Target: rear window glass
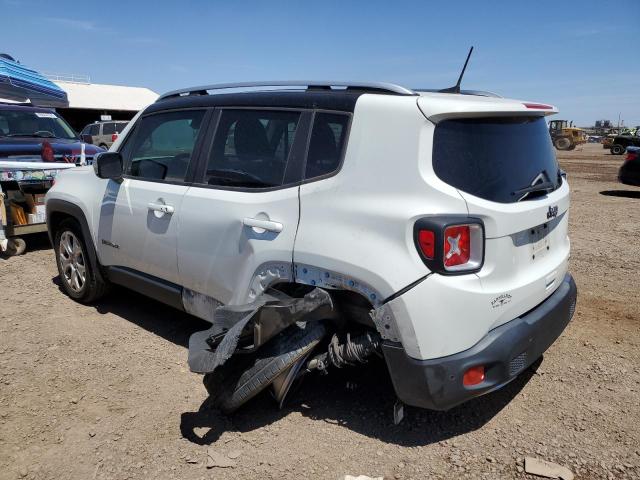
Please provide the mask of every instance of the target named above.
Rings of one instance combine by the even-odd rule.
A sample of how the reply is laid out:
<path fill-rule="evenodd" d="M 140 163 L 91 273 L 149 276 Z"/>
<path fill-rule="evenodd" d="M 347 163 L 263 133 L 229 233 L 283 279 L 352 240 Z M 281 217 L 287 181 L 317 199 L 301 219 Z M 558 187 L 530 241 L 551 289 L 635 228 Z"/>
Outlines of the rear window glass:
<path fill-rule="evenodd" d="M 106 123 L 104 124 L 103 125 L 102 134 L 105 135 L 111 135 L 115 133 L 116 132 L 115 125 L 114 123 Z"/>
<path fill-rule="evenodd" d="M 459 119 L 442 121 L 435 127 L 433 153 L 433 167 L 437 176 L 446 183 L 460 190 L 484 199 L 502 203 L 518 202 L 524 196 L 517 191 L 542 182 L 550 182 L 555 190 L 560 184 L 559 169 L 547 126 L 543 117 L 499 117 L 493 118 Z M 533 194 L 526 198 L 534 198 Z"/>
<path fill-rule="evenodd" d="M 346 137 L 349 116 L 342 114 L 317 113 L 313 125 L 306 166 L 305 175 L 305 179 L 317 177 L 332 173 L 338 169 L 340 165 Z"/>

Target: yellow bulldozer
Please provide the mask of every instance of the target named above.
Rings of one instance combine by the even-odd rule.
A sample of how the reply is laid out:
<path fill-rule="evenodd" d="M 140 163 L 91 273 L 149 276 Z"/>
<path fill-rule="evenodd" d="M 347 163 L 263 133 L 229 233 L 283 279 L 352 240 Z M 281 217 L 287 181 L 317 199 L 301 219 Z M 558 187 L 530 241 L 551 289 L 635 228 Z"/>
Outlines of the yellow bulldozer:
<path fill-rule="evenodd" d="M 573 150 L 577 145 L 587 143 L 587 136 L 584 130 L 573 126 L 573 122 L 569 122 L 566 120 L 553 120 L 549 122 L 549 131 L 553 144 L 557 150 Z"/>

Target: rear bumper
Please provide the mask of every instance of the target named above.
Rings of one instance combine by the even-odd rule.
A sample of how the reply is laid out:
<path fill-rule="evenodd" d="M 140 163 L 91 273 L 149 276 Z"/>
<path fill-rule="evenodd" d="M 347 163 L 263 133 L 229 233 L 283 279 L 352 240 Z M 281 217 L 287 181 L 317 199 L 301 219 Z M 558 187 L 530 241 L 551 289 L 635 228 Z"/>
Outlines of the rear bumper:
<path fill-rule="evenodd" d="M 447 410 L 470 399 L 493 391 L 508 383 L 540 357 L 561 334 L 573 316 L 577 295 L 576 283 L 568 273 L 561 284 L 550 297 L 529 312 L 492 330 L 475 345 L 468 350 L 442 358 L 427 360 L 417 360 L 408 356 L 399 344 L 387 342 L 383 345 L 383 350 L 398 399 L 409 405 L 436 410 Z M 463 373 L 472 366 L 485 365 L 485 380 L 480 384 L 466 388 L 462 382 Z"/>

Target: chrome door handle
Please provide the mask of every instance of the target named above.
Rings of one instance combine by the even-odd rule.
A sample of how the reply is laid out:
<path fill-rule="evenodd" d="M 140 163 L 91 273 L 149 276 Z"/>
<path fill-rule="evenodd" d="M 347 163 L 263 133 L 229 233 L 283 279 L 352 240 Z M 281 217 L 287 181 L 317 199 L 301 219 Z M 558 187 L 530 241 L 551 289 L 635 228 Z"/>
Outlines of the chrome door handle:
<path fill-rule="evenodd" d="M 152 202 L 148 204 L 148 209 L 152 211 L 157 212 L 169 214 L 173 214 L 175 211 L 174 207 L 171 205 L 156 203 Z"/>
<path fill-rule="evenodd" d="M 245 217 L 243 220 L 243 225 L 254 228 L 262 229 L 268 231 L 279 233 L 283 230 L 283 224 L 278 222 L 253 218 Z"/>

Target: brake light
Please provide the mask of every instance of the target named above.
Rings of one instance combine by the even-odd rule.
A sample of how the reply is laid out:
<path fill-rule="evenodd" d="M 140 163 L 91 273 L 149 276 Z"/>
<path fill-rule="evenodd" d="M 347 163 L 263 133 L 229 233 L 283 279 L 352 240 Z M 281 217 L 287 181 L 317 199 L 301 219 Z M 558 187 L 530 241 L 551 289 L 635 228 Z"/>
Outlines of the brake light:
<path fill-rule="evenodd" d="M 638 152 L 636 151 L 632 151 L 634 152 L 627 152 L 626 154 L 625 161 L 634 161 L 638 159 Z"/>
<path fill-rule="evenodd" d="M 46 141 L 42 143 L 41 157 L 44 162 L 54 162 L 55 160 L 54 155 L 54 151 L 50 143 Z"/>
<path fill-rule="evenodd" d="M 115 142 L 118 137 L 118 135 L 119 134 L 116 133 L 112 134 L 111 139 L 112 142 Z"/>
<path fill-rule="evenodd" d="M 446 228 L 444 234 L 444 263 L 445 267 L 451 267 L 465 264 L 469 262 L 471 250 L 470 231 L 468 224 L 461 226 L 454 226 Z"/>
<path fill-rule="evenodd" d="M 554 108 L 550 105 L 537 103 L 526 103 L 522 104 L 527 108 L 532 109 L 537 109 L 550 110 Z"/>
<path fill-rule="evenodd" d="M 418 241 L 420 249 L 425 257 L 429 259 L 433 259 L 435 255 L 435 233 L 430 230 L 420 230 L 419 232 Z"/>
<path fill-rule="evenodd" d="M 463 377 L 463 386 L 472 386 L 477 385 L 483 382 L 485 378 L 485 371 L 484 366 L 477 366 L 469 368 L 464 374 Z"/>

